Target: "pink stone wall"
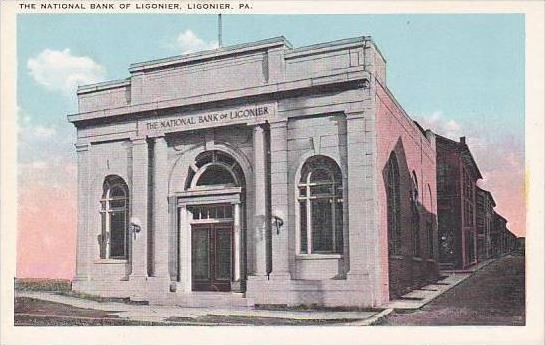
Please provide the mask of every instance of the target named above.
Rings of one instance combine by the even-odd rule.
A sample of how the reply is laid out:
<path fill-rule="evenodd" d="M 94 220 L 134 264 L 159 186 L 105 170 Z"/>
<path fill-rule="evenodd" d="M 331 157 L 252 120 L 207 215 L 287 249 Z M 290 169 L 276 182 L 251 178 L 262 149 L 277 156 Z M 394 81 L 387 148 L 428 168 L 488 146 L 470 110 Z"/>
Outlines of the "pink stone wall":
<path fill-rule="evenodd" d="M 388 294 L 389 277 L 387 272 L 392 271 L 398 281 L 401 290 L 410 286 L 421 285 L 426 279 L 430 279 L 437 274 L 437 264 L 429 259 L 436 259 L 437 253 L 437 225 L 435 141 L 432 135 L 425 136 L 422 132 L 404 112 L 387 90 L 377 81 L 375 98 L 376 110 L 377 152 L 377 185 L 379 216 L 378 224 L 381 236 L 383 275 L 382 279 L 383 293 Z M 401 213 L 402 233 L 402 258 L 389 265 L 388 250 L 387 197 L 385 182 L 385 168 L 392 150 L 396 153 L 400 172 Z M 410 196 L 413 184 L 412 171 L 416 173 L 418 184 L 420 211 L 420 260 L 413 258 Z M 431 222 L 434 232 L 434 254 L 430 258 L 428 247 L 427 222 Z"/>

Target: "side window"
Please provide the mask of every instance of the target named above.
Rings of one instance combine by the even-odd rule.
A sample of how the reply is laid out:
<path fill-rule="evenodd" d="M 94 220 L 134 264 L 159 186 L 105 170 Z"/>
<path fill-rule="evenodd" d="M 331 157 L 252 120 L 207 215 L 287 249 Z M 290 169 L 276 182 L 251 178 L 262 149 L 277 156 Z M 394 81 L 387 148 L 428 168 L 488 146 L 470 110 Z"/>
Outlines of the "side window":
<path fill-rule="evenodd" d="M 102 229 L 99 239 L 100 251 L 100 257 L 106 259 L 126 259 L 128 256 L 128 225 L 129 217 L 128 213 L 129 207 L 129 195 L 128 188 L 124 180 L 118 176 L 108 176 L 105 180 L 103 186 L 103 193 L 101 201 L 101 210 L 100 208 Z"/>
<path fill-rule="evenodd" d="M 419 194 L 418 181 L 417 176 L 415 171 L 413 169 L 412 174 L 413 182 L 413 186 L 410 198 L 411 198 L 411 205 L 412 223 L 413 237 L 412 235 L 413 243 L 413 257 L 420 257 L 420 223 L 419 204 L 418 206 L 419 200 Z"/>
<path fill-rule="evenodd" d="M 401 205 L 400 190 L 399 169 L 396 154 L 392 152 L 387 163 L 387 178 L 386 182 L 387 202 L 388 239 L 388 251 L 389 255 L 401 255 Z"/>
<path fill-rule="evenodd" d="M 299 252 L 303 254 L 330 253 L 343 253 L 343 196 L 341 171 L 335 161 L 325 156 L 315 156 L 308 159 L 303 166 L 300 180 L 298 184 L 298 198 L 300 242 Z"/>

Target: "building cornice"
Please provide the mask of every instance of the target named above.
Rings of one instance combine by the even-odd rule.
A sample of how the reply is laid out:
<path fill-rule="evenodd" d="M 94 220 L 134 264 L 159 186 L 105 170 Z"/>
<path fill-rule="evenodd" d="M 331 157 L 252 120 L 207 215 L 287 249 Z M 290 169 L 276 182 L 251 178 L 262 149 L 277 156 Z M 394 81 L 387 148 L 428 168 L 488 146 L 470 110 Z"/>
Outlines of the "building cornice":
<path fill-rule="evenodd" d="M 363 70 L 363 66 L 356 66 L 335 74 L 329 74 L 324 76 L 284 82 L 241 89 L 207 94 L 176 99 L 132 105 L 89 112 L 72 114 L 68 115 L 68 120 L 73 123 L 90 120 L 102 119 L 111 117 L 150 112 L 182 107 L 186 107 L 221 101 L 241 99 L 255 97 L 266 96 L 271 97 L 279 93 L 288 93 L 297 90 L 303 90 L 343 84 L 354 83 L 353 88 L 361 87 L 362 82 L 370 79 L 369 73 Z"/>

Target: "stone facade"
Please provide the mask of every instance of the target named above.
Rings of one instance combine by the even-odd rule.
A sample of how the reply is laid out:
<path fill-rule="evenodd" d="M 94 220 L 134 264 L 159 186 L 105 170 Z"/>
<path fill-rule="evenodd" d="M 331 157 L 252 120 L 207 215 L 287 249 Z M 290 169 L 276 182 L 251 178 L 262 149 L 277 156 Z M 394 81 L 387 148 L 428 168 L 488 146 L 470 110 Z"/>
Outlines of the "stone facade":
<path fill-rule="evenodd" d="M 360 37 L 293 49 L 285 38 L 278 38 L 130 65 L 130 78 L 78 88 L 79 113 L 68 116 L 77 129 L 78 177 L 77 270 L 73 285 L 75 290 L 105 296 L 126 297 L 162 304 L 196 305 L 311 304 L 330 306 L 377 306 L 402 292 L 437 276 L 437 214 L 435 162 L 435 136 L 411 120 L 386 87 L 386 62 L 370 37 Z M 399 252 L 389 251 L 393 217 L 408 225 L 398 229 Z"/>

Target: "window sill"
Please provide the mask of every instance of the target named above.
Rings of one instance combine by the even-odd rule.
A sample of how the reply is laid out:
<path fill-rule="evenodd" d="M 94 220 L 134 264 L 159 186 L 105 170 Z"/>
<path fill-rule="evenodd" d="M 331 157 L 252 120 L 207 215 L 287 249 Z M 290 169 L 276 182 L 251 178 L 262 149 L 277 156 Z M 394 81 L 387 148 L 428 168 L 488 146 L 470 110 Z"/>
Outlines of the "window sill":
<path fill-rule="evenodd" d="M 126 259 L 98 259 L 93 262 L 96 264 L 124 264 L 128 263 L 128 260 Z"/>
<path fill-rule="evenodd" d="M 412 257 L 412 260 L 418 262 L 422 262 L 423 260 L 423 258 L 419 257 Z"/>
<path fill-rule="evenodd" d="M 318 260 L 337 259 L 342 259 L 344 255 L 340 254 L 297 254 L 296 256 L 296 260 Z"/>

